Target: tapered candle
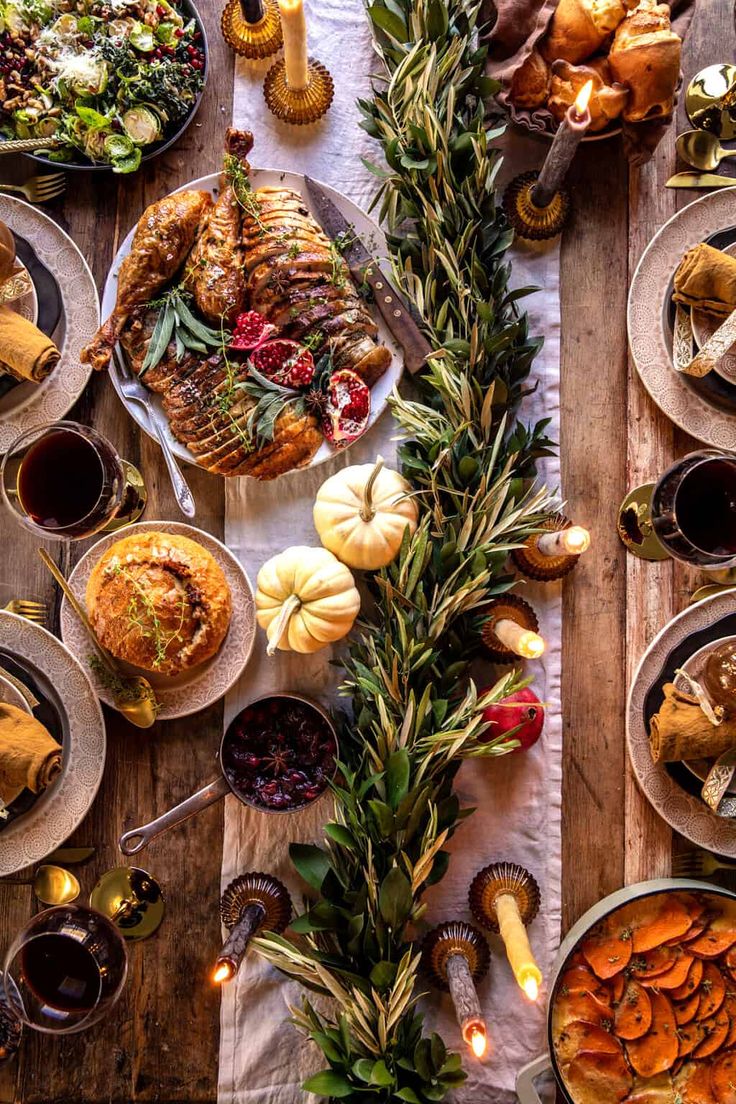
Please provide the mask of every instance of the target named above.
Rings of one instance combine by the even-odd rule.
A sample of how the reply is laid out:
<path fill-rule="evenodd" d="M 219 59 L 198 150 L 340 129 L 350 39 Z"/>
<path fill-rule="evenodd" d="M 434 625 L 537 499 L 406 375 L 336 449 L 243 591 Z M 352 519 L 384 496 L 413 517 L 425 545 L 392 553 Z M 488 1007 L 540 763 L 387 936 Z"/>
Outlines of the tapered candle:
<path fill-rule="evenodd" d="M 214 983 L 222 984 L 232 979 L 236 975 L 252 937 L 262 930 L 282 932 L 290 920 L 292 907 L 288 892 L 281 882 L 270 875 L 258 872 L 252 872 L 238 876 L 228 885 L 220 900 L 220 914 L 222 922 L 228 929 L 228 936 L 218 956 L 211 976 Z"/>
<path fill-rule="evenodd" d="M 500 933 L 504 943 L 508 959 L 517 982 L 530 1000 L 537 1000 L 542 977 L 531 950 L 526 928 L 521 917 L 516 897 L 510 893 L 499 894 L 495 901 L 496 914 Z"/>
<path fill-rule="evenodd" d="M 447 959 L 445 967 L 448 986 L 463 1037 L 478 1058 L 482 1057 L 486 1050 L 487 1040 L 486 1026 L 482 1013 L 477 993 L 466 957 L 462 954 L 453 954 Z"/>
<path fill-rule="evenodd" d="M 581 526 L 571 526 L 555 532 L 543 533 L 536 539 L 536 547 L 544 556 L 555 557 L 570 555 L 580 555 L 590 547 L 590 532 Z"/>
<path fill-rule="evenodd" d="M 568 110 L 559 126 L 536 183 L 531 190 L 530 197 L 533 204 L 539 208 L 547 207 L 560 189 L 578 146 L 591 123 L 591 117 L 588 106 L 593 87 L 593 80 L 586 83 L 580 91 L 574 103 Z"/>
<path fill-rule="evenodd" d="M 220 984 L 231 979 L 237 972 L 252 937 L 258 931 L 266 916 L 266 910 L 260 902 L 254 902 L 245 907 L 238 922 L 232 928 L 218 956 L 213 974 L 213 981 Z"/>
<path fill-rule="evenodd" d="M 428 933 L 422 946 L 422 963 L 436 986 L 442 989 L 449 990 L 464 1040 L 477 1058 L 482 1058 L 487 1048 L 487 1030 L 475 984 L 487 974 L 490 961 L 490 954 L 487 942 L 480 931 L 464 921 L 450 921 L 439 925 Z"/>
<path fill-rule="evenodd" d="M 520 657 L 532 659 L 541 657 L 545 649 L 545 641 L 539 634 L 531 630 L 526 629 L 510 618 L 503 618 L 494 623 L 493 629 L 496 636 L 501 643 Z"/>
<path fill-rule="evenodd" d="M 304 90 L 309 80 L 308 70 L 307 31 L 303 0 L 278 0 L 283 36 L 285 72 L 287 86 L 294 91 Z"/>

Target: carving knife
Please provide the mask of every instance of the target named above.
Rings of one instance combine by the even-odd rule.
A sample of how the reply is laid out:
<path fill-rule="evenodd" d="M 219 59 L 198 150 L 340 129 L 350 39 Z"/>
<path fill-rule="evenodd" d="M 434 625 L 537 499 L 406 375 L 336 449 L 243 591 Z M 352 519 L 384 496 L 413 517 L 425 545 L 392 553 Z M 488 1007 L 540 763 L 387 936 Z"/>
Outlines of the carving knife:
<path fill-rule="evenodd" d="M 334 241 L 342 235 L 345 246 L 340 250 L 358 287 L 367 282 L 373 293 L 377 307 L 391 333 L 404 350 L 406 367 L 412 374 L 419 370 L 432 350 L 412 314 L 412 307 L 391 283 L 336 205 L 319 184 L 309 177 L 304 176 L 305 184 L 314 208 L 314 213 L 323 230 Z"/>
<path fill-rule="evenodd" d="M 736 186 L 736 177 L 710 173 L 688 172 L 681 172 L 670 177 L 666 183 L 667 188 L 704 188 Z"/>

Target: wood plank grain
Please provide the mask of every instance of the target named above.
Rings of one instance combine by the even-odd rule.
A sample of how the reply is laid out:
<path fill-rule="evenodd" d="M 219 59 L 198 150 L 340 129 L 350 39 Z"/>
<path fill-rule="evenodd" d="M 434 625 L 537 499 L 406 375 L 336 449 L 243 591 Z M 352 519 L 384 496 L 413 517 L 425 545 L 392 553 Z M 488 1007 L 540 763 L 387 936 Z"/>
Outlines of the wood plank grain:
<path fill-rule="evenodd" d="M 0 1072 L 0 1101 L 22 1100 L 26 1104 L 152 1101 L 214 1101 L 216 1095 L 220 998 L 207 977 L 221 937 L 218 913 L 223 808 L 217 805 L 156 843 L 136 861 L 161 879 L 167 903 L 167 916 L 159 933 L 146 943 L 130 946 L 129 976 L 123 998 L 107 1019 L 86 1033 L 55 1040 L 29 1031 L 19 1059 Z M 79 870 L 85 900 L 101 872 L 123 862 L 116 843 L 121 831 L 152 818 L 213 778 L 222 722 L 221 704 L 191 718 L 160 724 L 145 733 L 130 727 L 116 714 L 106 709 L 108 758 L 100 793 L 71 842 L 97 846 L 96 858 Z M 100 288 L 120 240 L 149 203 L 188 180 L 218 169 L 232 98 L 233 61 L 219 34 L 219 4 L 204 0 L 200 8 L 210 38 L 210 78 L 197 119 L 176 146 L 131 178 L 70 173 L 65 201 L 50 210 L 86 254 Z M 157 446 L 146 437 L 122 408 L 107 378 L 94 378 L 70 416 L 94 425 L 145 473 L 149 494 L 145 520 L 180 518 Z M 58 606 L 58 597 L 37 556 L 38 540 L 21 528 L 2 525 L 0 536 L 3 576 L 21 592 L 36 591 Z M 196 525 L 218 536 L 222 536 L 223 494 L 222 482 L 190 466 L 184 470 L 197 502 Z M 33 909 L 29 891 L 0 885 L 0 924 L 4 933 L 14 932 Z M 47 545 L 66 571 L 90 543 L 82 541 L 70 547 Z"/>

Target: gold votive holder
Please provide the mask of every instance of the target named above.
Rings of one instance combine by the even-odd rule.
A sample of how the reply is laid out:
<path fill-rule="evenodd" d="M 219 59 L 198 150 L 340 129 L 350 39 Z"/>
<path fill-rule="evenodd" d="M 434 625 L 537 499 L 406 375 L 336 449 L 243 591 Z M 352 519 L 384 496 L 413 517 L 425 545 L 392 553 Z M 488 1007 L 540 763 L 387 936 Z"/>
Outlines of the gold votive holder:
<path fill-rule="evenodd" d="M 531 241 L 540 241 L 554 238 L 561 233 L 570 215 L 571 205 L 569 193 L 565 190 L 557 191 L 547 207 L 538 207 L 530 197 L 539 175 L 537 171 L 528 171 L 517 176 L 508 184 L 503 197 L 503 208 L 511 225 L 518 237 Z"/>
<path fill-rule="evenodd" d="M 334 95 L 334 82 L 327 68 L 315 58 L 308 58 L 308 82 L 303 89 L 291 89 L 287 83 L 285 63 L 284 59 L 277 60 L 267 73 L 264 83 L 264 96 L 268 107 L 275 116 L 285 122 L 296 125 L 305 125 L 315 122 L 325 114 L 331 105 Z"/>
<path fill-rule="evenodd" d="M 572 523 L 566 516 L 560 513 L 548 518 L 540 527 L 541 532 L 531 535 L 521 547 L 511 551 L 511 559 L 518 570 L 527 577 L 539 581 L 547 582 L 559 580 L 574 570 L 580 558 L 577 554 L 548 555 L 539 550 L 538 541 L 543 532 L 559 532 L 570 527 Z"/>
<path fill-rule="evenodd" d="M 283 37 L 280 17 L 276 0 L 262 0 L 263 16 L 255 22 L 250 22 L 246 17 L 240 0 L 229 0 L 222 13 L 221 20 L 221 31 L 228 45 L 239 55 L 252 60 L 264 59 L 276 53 L 283 43 Z"/>
<path fill-rule="evenodd" d="M 485 619 L 481 631 L 481 637 L 484 648 L 490 659 L 498 663 L 514 663 L 523 658 L 536 658 L 532 655 L 527 655 L 515 650 L 499 639 L 495 629 L 501 621 L 511 621 L 527 632 L 537 634 L 539 629 L 538 619 L 531 605 L 523 599 L 513 594 L 506 594 L 492 601 L 484 610 Z"/>
<path fill-rule="evenodd" d="M 469 905 L 474 917 L 484 927 L 498 934 L 499 926 L 496 911 L 496 902 L 499 896 L 506 894 L 512 895 L 516 900 L 522 922 L 527 928 L 535 918 L 539 909 L 541 896 L 537 880 L 524 868 L 518 864 L 507 862 L 498 862 L 487 866 L 478 872 L 474 878 L 469 890 Z"/>

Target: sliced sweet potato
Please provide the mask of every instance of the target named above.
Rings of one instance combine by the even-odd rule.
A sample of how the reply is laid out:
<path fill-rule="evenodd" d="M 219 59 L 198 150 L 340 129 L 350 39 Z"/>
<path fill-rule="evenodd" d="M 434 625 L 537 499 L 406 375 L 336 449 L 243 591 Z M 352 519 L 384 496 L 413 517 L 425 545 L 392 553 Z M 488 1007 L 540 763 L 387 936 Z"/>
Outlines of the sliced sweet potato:
<path fill-rule="evenodd" d="M 720 1055 L 714 1060 L 710 1068 L 710 1076 L 712 1092 L 717 1104 L 736 1104 L 736 1053 L 728 1052 Z"/>
<path fill-rule="evenodd" d="M 682 1026 L 688 1024 L 695 1019 L 700 1002 L 700 993 L 696 991 L 692 996 L 683 1001 L 673 1002 L 673 1007 L 677 1025 Z"/>
<path fill-rule="evenodd" d="M 642 1080 L 635 1078 L 633 1088 L 623 1104 L 675 1104 L 675 1095 L 670 1072 L 665 1072 L 653 1078 Z"/>
<path fill-rule="evenodd" d="M 711 1088 L 709 1064 L 687 1062 L 673 1079 L 676 1094 L 675 1099 L 684 1104 L 716 1104 Z"/>
<path fill-rule="evenodd" d="M 720 915 L 713 919 L 705 931 L 697 938 L 688 942 L 688 953 L 705 958 L 715 958 L 727 952 L 736 942 L 736 924 L 730 916 Z"/>
<path fill-rule="evenodd" d="M 736 995 L 731 992 L 727 992 L 724 1004 L 724 1008 L 728 1015 L 730 1020 L 730 1026 L 729 1033 L 723 1045 L 725 1050 L 726 1049 L 736 1045 Z"/>
<path fill-rule="evenodd" d="M 560 980 L 560 994 L 568 993 L 576 994 L 589 993 L 605 1004 L 611 1004 L 611 996 L 608 989 L 587 966 L 576 966 L 565 971 Z"/>
<path fill-rule="evenodd" d="M 679 942 L 683 944 L 688 943 L 699 937 L 707 928 L 713 918 L 712 914 L 704 910 L 698 919 L 694 920 L 689 930 L 681 938 Z"/>
<path fill-rule="evenodd" d="M 631 1088 L 633 1079 L 622 1053 L 616 1054 L 582 1051 L 568 1065 L 564 1075 L 570 1094 L 577 1104 L 620 1104 L 628 1094 Z"/>
<path fill-rule="evenodd" d="M 644 902 L 638 913 L 632 934 L 633 952 L 637 955 L 661 946 L 669 940 L 675 940 L 687 933 L 692 923 L 692 916 L 685 904 L 672 894 L 657 896 Z"/>
<path fill-rule="evenodd" d="M 669 995 L 674 1000 L 683 1000 L 692 995 L 699 986 L 702 979 L 704 963 L 702 959 L 695 957 L 691 961 L 691 965 L 685 983 L 677 989 L 670 991 Z"/>
<path fill-rule="evenodd" d="M 653 979 L 668 972 L 673 966 L 677 959 L 679 950 L 673 947 L 660 946 L 641 954 L 637 954 L 632 961 L 630 967 L 631 974 L 641 981 L 647 979 Z"/>
<path fill-rule="evenodd" d="M 622 1048 L 617 1039 L 602 1027 L 583 1021 L 574 1021 L 563 1030 L 555 1041 L 555 1052 L 559 1063 L 563 1065 L 569 1062 L 580 1052 L 622 1054 Z"/>
<path fill-rule="evenodd" d="M 608 982 L 609 991 L 613 1005 L 618 1004 L 621 1000 L 626 987 L 627 979 L 625 972 L 621 972 L 612 977 Z"/>
<path fill-rule="evenodd" d="M 721 1010 L 717 1015 L 706 1021 L 697 1021 L 707 1032 L 706 1037 L 693 1052 L 693 1057 L 697 1059 L 705 1058 L 715 1054 L 721 1049 L 728 1035 L 730 1028 L 730 1019 L 725 1010 Z"/>
<path fill-rule="evenodd" d="M 696 1016 L 698 1020 L 708 1019 L 714 1015 L 720 1008 L 724 1001 L 726 993 L 726 982 L 716 964 L 707 961 L 704 966 L 703 975 L 700 988 L 700 1002 Z"/>
<path fill-rule="evenodd" d="M 706 1028 L 702 1022 L 693 1020 L 692 1022 L 684 1026 L 678 1027 L 678 1057 L 683 1058 L 688 1057 L 706 1038 L 708 1033 Z"/>
<path fill-rule="evenodd" d="M 604 1004 L 588 993 L 575 994 L 569 993 L 564 994 L 559 993 L 555 1000 L 552 1019 L 553 1023 L 553 1031 L 556 1038 L 571 1023 L 582 1020 L 600 1026 L 606 1021 L 611 1020 L 611 1011 L 610 1006 Z"/>
<path fill-rule="evenodd" d="M 629 1061 L 634 1071 L 642 1077 L 650 1077 L 670 1069 L 678 1056 L 679 1046 L 674 1012 L 671 1004 L 665 995 L 652 989 L 649 993 L 652 1009 L 652 1021 L 649 1032 L 639 1039 L 633 1040 L 625 1044 Z"/>
<path fill-rule="evenodd" d="M 601 979 L 608 979 L 623 970 L 629 963 L 632 953 L 632 941 L 628 930 L 605 927 L 585 941 L 582 946 L 583 955 L 593 972 Z"/>
<path fill-rule="evenodd" d="M 730 970 L 736 970 L 736 945 L 734 945 L 724 954 L 724 965 Z"/>
<path fill-rule="evenodd" d="M 652 1008 L 649 995 L 639 982 L 631 978 L 626 987 L 622 998 L 615 1010 L 613 1030 L 617 1037 L 627 1040 L 633 1040 L 641 1037 L 649 1030 L 652 1020 Z"/>
<path fill-rule="evenodd" d="M 699 960 L 685 954 L 678 949 L 676 958 L 672 966 L 664 973 L 641 980 L 645 986 L 650 986 L 669 991 L 677 989 L 684 984 L 688 976 L 690 967 L 692 963 Z"/>

